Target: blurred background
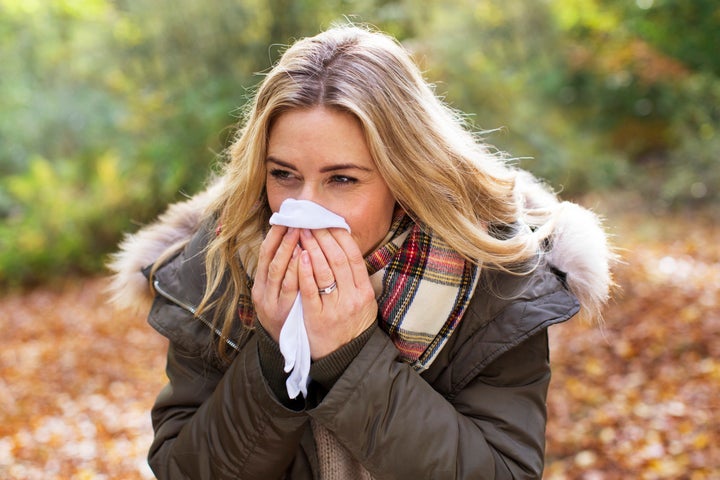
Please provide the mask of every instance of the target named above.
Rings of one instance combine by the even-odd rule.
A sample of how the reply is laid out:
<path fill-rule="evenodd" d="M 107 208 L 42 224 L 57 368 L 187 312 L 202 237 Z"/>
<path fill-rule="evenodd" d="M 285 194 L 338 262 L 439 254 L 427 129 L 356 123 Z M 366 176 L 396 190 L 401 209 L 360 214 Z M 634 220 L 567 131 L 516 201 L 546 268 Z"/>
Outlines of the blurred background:
<path fill-rule="evenodd" d="M 201 189 L 232 135 L 242 107 L 287 43 L 348 19 L 372 24 L 398 38 L 411 51 L 437 92 L 495 146 L 558 189 L 563 198 L 578 201 L 604 215 L 624 259 L 615 275 L 622 286 L 602 328 L 581 324 L 557 329 L 556 375 L 549 400 L 548 478 L 719 478 L 718 421 L 713 413 L 720 392 L 719 331 L 720 252 L 717 222 L 720 216 L 720 9 L 717 0 L 316 0 L 0 0 L 0 328 L 7 333 L 0 343 L 0 398 L 7 407 L 0 415 L 0 476 L 10 478 L 150 478 L 143 459 L 151 437 L 147 411 L 163 381 L 164 342 L 145 325 L 142 315 L 112 313 L 103 302 L 103 265 L 123 235 L 150 221 L 169 204 Z"/>

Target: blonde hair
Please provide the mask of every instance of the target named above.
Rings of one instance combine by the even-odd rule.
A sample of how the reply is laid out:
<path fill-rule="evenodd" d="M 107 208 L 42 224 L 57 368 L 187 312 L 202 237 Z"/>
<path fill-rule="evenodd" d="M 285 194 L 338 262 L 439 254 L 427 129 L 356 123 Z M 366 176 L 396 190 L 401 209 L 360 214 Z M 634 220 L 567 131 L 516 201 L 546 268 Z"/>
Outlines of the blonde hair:
<path fill-rule="evenodd" d="M 229 158 L 221 179 L 221 191 L 211 209 L 222 229 L 209 243 L 206 253 L 207 286 L 200 312 L 221 305 L 214 318 L 223 323 L 223 334 L 228 334 L 237 316 L 237 306 L 242 295 L 249 295 L 248 274 L 253 275 L 254 265 L 242 265 L 238 257 L 241 250 L 247 253 L 244 257 L 257 259 L 257 249 L 270 215 L 264 189 L 266 150 L 269 132 L 276 118 L 287 110 L 321 106 L 351 113 L 360 122 L 377 168 L 393 193 L 399 205 L 418 223 L 429 229 L 472 262 L 502 268 L 520 264 L 536 256 L 543 231 L 531 232 L 528 224 L 545 224 L 548 212 L 526 212 L 514 189 L 516 173 L 499 154 L 493 153 L 467 129 L 461 117 L 438 98 L 404 48 L 390 37 L 365 27 L 343 25 L 301 40 L 290 47 L 262 82 L 228 153 Z M 503 236 L 492 232 L 496 226 L 503 228 Z"/>

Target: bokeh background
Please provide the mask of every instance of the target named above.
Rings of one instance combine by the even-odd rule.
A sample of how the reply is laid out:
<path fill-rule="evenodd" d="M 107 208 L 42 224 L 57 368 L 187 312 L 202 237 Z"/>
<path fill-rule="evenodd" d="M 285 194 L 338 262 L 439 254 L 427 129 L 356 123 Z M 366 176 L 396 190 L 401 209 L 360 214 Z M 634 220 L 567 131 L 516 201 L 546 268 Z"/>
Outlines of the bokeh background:
<path fill-rule="evenodd" d="M 213 0 L 0 0 L 0 329 L 0 477 L 17 479 L 52 478 L 152 478 L 144 459 L 151 437 L 148 410 L 162 383 L 165 343 L 138 314 L 114 312 L 105 303 L 103 265 L 123 235 L 150 221 L 170 203 L 200 190 L 218 165 L 246 101 L 286 44 L 341 21 L 367 22 L 397 37 L 410 50 L 437 91 L 495 146 L 558 189 L 563 198 L 578 202 L 602 214 L 623 260 L 614 273 L 620 286 L 601 326 L 572 322 L 552 329 L 554 378 L 550 393 L 546 479 L 667 478 L 720 478 L 720 422 L 715 413 L 720 405 L 720 229 L 720 4 L 715 0 Z"/>

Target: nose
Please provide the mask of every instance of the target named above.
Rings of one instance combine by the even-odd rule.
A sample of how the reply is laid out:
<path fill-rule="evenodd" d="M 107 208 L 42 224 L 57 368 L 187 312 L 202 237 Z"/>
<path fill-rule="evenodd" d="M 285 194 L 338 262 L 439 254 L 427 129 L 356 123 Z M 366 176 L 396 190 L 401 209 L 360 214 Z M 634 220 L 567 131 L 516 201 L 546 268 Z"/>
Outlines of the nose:
<path fill-rule="evenodd" d="M 321 199 L 316 187 L 309 182 L 305 182 L 300 190 L 297 195 L 296 199 L 301 200 L 306 200 L 311 201 L 315 203 L 321 204 Z"/>

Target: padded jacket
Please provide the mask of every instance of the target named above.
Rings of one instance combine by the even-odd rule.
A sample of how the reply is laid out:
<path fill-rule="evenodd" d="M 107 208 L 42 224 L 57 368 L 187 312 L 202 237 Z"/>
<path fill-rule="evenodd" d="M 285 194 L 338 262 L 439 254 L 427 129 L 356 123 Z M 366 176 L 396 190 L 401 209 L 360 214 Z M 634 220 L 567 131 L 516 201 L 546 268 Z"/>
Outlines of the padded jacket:
<path fill-rule="evenodd" d="M 311 393 L 301 406 L 280 397 L 271 387 L 261 365 L 263 342 L 269 341 L 254 329 L 238 329 L 228 339 L 232 359 L 222 361 L 215 352 L 219 338 L 205 318 L 196 318 L 193 311 L 202 296 L 204 281 L 203 250 L 208 232 L 202 229 L 181 254 L 159 269 L 153 279 L 157 295 L 148 318 L 151 325 L 170 340 L 166 367 L 169 382 L 157 399 L 151 414 L 156 435 L 148 459 L 159 479 L 227 479 L 317 478 L 317 461 L 309 422 L 311 418 L 328 428 L 375 478 L 413 479 L 418 478 L 540 478 L 543 466 L 546 414 L 545 401 L 550 377 L 547 326 L 570 319 L 580 308 L 577 300 L 564 285 L 563 274 L 546 265 L 528 276 L 519 277 L 494 271 L 484 272 L 458 330 L 429 369 L 419 375 L 408 365 L 397 360 L 397 349 L 378 326 L 365 333 L 364 343 L 337 379 L 310 386 Z"/>
<path fill-rule="evenodd" d="M 283 392 L 283 375 L 277 346 L 262 329 L 238 327 L 224 340 L 206 318 L 194 315 L 205 285 L 204 249 L 213 230 L 200 225 L 212 191 L 173 206 L 154 224 L 127 238 L 110 266 L 115 272 L 112 286 L 118 306 L 138 305 L 143 298 L 148 299 L 147 281 L 139 270 L 156 261 L 167 246 L 179 241 L 189 241 L 182 251 L 157 269 L 152 279 L 155 293 L 148 322 L 169 340 L 167 359 L 168 384 L 158 396 L 151 412 L 155 434 L 148 460 L 158 479 L 319 479 L 318 461 L 310 421 L 327 429 L 377 479 L 478 479 L 541 478 L 543 469 L 546 417 L 546 398 L 550 377 L 547 328 L 580 313 L 596 311 L 607 299 L 611 279 L 608 268 L 613 257 L 597 218 L 585 209 L 566 202 L 551 205 L 559 212 L 549 248 L 538 268 L 525 277 L 484 269 L 464 318 L 428 370 L 419 373 L 398 359 L 395 346 L 379 327 L 372 326 L 356 340 L 312 365 L 308 399 L 291 402 Z M 231 355 L 223 360 L 216 354 L 218 341 L 227 341 Z M 527 202 L 546 202 L 549 196 L 529 195 Z"/>

